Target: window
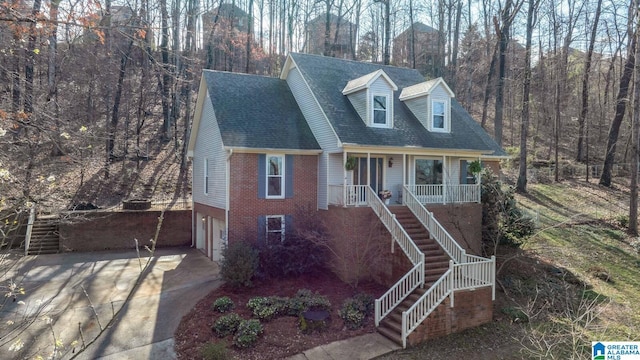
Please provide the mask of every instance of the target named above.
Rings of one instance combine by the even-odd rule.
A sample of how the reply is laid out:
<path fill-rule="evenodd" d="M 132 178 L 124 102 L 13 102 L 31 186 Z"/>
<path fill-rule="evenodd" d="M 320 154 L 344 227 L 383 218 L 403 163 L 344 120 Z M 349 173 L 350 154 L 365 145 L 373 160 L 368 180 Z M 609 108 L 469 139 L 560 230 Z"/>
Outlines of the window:
<path fill-rule="evenodd" d="M 460 184 L 476 184 L 476 176 L 472 173 L 470 168 L 469 165 L 472 161 L 464 160 L 460 160 Z"/>
<path fill-rule="evenodd" d="M 270 216 L 266 216 L 266 236 L 267 244 L 276 244 L 284 241 L 285 237 L 285 220 L 283 215 L 272 215 Z"/>
<path fill-rule="evenodd" d="M 387 126 L 387 96 L 381 95 L 373 95 L 373 125 L 383 126 Z"/>
<path fill-rule="evenodd" d="M 445 131 L 445 102 L 441 101 L 432 101 L 432 129 L 436 130 Z"/>
<path fill-rule="evenodd" d="M 204 161 L 204 194 L 207 195 L 208 195 L 209 191 L 209 165 L 208 158 L 205 158 Z"/>
<path fill-rule="evenodd" d="M 284 198 L 284 156 L 280 155 L 267 155 L 267 165 L 266 163 L 267 171 L 267 180 L 266 184 L 267 188 L 267 198 Z"/>
<path fill-rule="evenodd" d="M 415 159 L 415 185 L 439 185 L 443 183 L 443 164 L 442 160 L 430 159 Z"/>

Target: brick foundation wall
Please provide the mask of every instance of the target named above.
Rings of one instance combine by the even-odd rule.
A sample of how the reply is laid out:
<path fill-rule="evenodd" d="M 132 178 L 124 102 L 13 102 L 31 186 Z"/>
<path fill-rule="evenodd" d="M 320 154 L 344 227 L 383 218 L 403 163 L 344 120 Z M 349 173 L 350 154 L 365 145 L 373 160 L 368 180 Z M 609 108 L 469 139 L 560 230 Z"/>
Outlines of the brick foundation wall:
<path fill-rule="evenodd" d="M 454 307 L 450 307 L 450 298 L 445 299 L 414 332 L 410 334 L 407 340 L 408 345 L 413 346 L 435 338 L 440 337 L 491 322 L 493 315 L 492 289 L 487 287 L 471 291 L 472 290 L 457 291 L 454 295 Z"/>
<path fill-rule="evenodd" d="M 441 205 L 427 204 L 427 209 L 433 213 L 435 217 L 458 243 L 469 252 L 476 255 L 481 255 L 482 247 L 482 205 L 475 203 L 468 203 L 464 204 L 455 204 Z"/>
<path fill-rule="evenodd" d="M 294 155 L 293 164 L 294 169 L 293 178 L 293 197 L 286 199 L 258 199 L 258 154 L 234 153 L 231 157 L 230 167 L 231 171 L 230 177 L 231 181 L 229 209 L 229 224 L 227 224 L 229 233 L 229 242 L 241 240 L 255 242 L 257 238 L 257 216 L 274 215 L 293 215 L 301 209 L 317 210 L 317 180 L 318 168 L 317 155 Z M 295 227 L 295 216 L 293 216 L 293 226 Z"/>
<path fill-rule="evenodd" d="M 330 205 L 328 210 L 318 212 L 328 231 L 332 248 L 337 255 L 333 254 L 331 259 L 332 269 L 340 279 L 348 283 L 356 281 L 372 280 L 384 285 L 394 284 L 407 270 L 400 274 L 395 268 L 403 266 L 402 257 L 406 257 L 397 245 L 395 249 L 395 257 L 390 252 L 392 237 L 370 207 L 353 207 L 347 208 Z"/>
<path fill-rule="evenodd" d="M 113 249 L 135 249 L 134 239 L 138 239 L 140 246 L 150 245 L 149 240 L 154 237 L 161 211 L 118 211 L 114 212 L 83 212 L 70 216 L 70 222 L 59 224 L 60 244 L 62 251 L 95 251 Z M 191 210 L 165 211 L 162 226 L 160 230 L 157 247 L 182 246 L 191 244 L 191 225 L 192 219 Z"/>

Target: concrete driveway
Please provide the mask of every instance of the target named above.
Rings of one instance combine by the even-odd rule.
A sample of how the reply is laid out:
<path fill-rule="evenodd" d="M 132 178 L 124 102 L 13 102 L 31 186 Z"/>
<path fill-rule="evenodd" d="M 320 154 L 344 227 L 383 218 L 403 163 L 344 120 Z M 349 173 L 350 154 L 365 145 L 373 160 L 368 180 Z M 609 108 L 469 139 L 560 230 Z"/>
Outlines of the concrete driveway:
<path fill-rule="evenodd" d="M 8 299 L 0 309 L 0 353 L 0 357 L 13 359 L 42 357 L 46 359 L 55 352 L 55 358 L 102 359 L 174 359 L 173 334 L 181 319 L 199 300 L 221 284 L 218 266 L 195 249 L 187 248 L 158 249 L 151 259 L 149 270 L 140 276 L 140 270 L 150 257 L 142 250 L 140 259 L 134 251 L 80 253 L 0 258 L 0 284 L 6 285 L 10 279 L 21 284 L 26 292 L 14 302 Z M 139 277 L 141 286 L 131 292 Z M 85 344 L 86 349 L 82 353 L 76 354 Z M 92 343 L 102 328 L 104 332 Z M 130 300 L 125 304 L 128 295 Z"/>

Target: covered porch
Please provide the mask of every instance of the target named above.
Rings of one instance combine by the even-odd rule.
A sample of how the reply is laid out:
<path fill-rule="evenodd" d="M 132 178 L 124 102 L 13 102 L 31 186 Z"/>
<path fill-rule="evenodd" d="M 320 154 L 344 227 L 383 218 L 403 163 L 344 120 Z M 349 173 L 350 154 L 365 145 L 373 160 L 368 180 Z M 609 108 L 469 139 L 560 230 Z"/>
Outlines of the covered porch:
<path fill-rule="evenodd" d="M 372 149 L 367 151 L 359 150 L 347 150 L 329 155 L 328 190 L 329 205 L 350 206 L 366 206 L 369 186 L 387 205 L 404 204 L 403 192 L 409 191 L 423 204 L 443 204 L 480 202 L 480 180 L 473 170 L 477 171 L 480 159 L 479 154 L 465 153 L 432 154 L 434 153 L 377 151 Z"/>

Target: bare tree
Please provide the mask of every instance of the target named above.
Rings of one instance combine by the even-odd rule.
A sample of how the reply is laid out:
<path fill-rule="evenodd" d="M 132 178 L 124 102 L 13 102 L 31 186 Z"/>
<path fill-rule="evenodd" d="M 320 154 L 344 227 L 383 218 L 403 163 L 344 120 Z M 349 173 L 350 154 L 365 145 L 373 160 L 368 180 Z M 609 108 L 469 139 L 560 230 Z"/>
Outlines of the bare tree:
<path fill-rule="evenodd" d="M 531 74 L 531 58 L 532 36 L 534 25 L 536 21 L 536 13 L 540 0 L 529 0 L 528 5 L 526 29 L 525 60 L 522 107 L 522 117 L 520 135 L 520 147 L 519 170 L 519 174 L 517 182 L 516 190 L 521 193 L 526 192 L 527 180 L 527 143 L 529 122 L 530 112 L 529 108 L 530 96 Z"/>
<path fill-rule="evenodd" d="M 495 109 L 494 132 L 494 140 L 500 145 L 502 145 L 503 126 L 504 92 L 506 78 L 505 74 L 506 64 L 506 53 L 510 32 L 510 28 L 524 0 L 516 0 L 515 4 L 512 0 L 506 0 L 500 16 L 500 22 L 494 17 L 494 21 L 496 29 L 497 40 L 499 48 L 498 53 L 498 83 L 496 93 Z"/>
<path fill-rule="evenodd" d="M 626 106 L 628 99 L 629 86 L 633 73 L 635 62 L 635 51 L 637 44 L 637 34 L 639 30 L 637 24 L 634 29 L 635 18 L 637 16 L 635 8 L 637 0 L 630 5 L 628 31 L 631 35 L 629 37 L 628 55 L 621 75 L 618 93 L 616 100 L 615 111 L 614 117 L 609 129 L 605 151 L 605 158 L 602 173 L 600 177 L 599 184 L 605 186 L 611 186 L 612 171 L 619 134 L 619 130 L 626 111 Z"/>

